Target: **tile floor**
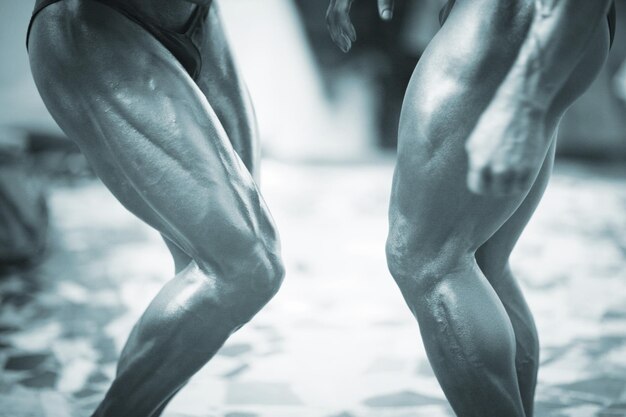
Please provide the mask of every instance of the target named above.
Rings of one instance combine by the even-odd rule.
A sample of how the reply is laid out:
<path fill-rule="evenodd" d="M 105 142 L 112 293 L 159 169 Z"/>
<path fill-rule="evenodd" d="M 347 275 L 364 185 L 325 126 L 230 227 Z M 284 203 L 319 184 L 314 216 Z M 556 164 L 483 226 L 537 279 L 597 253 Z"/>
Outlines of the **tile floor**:
<path fill-rule="evenodd" d="M 248 325 L 230 339 L 216 357 L 187 386 L 166 410 L 165 417 L 440 417 L 453 416 L 427 362 L 416 325 L 386 269 L 383 251 L 392 160 L 384 158 L 366 163 L 349 165 L 297 165 L 267 161 L 264 174 L 264 193 L 281 230 L 288 276 L 279 295 Z M 101 398 L 114 372 L 117 355 L 133 323 L 162 284 L 172 275 L 172 264 L 158 235 L 127 213 L 98 182 L 88 181 L 73 185 L 54 185 L 49 193 L 54 227 L 49 255 L 43 265 L 31 271 L 10 274 L 0 280 L 0 368 L 0 417 L 87 417 Z M 542 364 L 537 399 L 537 417 L 626 417 L 626 171 L 620 167 L 607 168 L 569 164 L 559 166 L 543 202 L 514 254 L 513 265 L 535 313 L 542 341 Z"/>

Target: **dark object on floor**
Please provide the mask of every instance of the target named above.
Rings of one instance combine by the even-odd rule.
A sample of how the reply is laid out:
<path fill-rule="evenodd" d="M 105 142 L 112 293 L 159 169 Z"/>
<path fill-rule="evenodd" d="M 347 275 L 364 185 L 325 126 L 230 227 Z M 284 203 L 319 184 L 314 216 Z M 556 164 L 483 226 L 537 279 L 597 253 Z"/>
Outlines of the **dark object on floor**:
<path fill-rule="evenodd" d="M 26 371 L 33 370 L 37 368 L 41 365 L 48 360 L 50 355 L 44 353 L 42 354 L 21 354 L 9 357 L 5 364 L 4 368 L 7 370 L 18 371 Z"/>
<path fill-rule="evenodd" d="M 42 182 L 34 176 L 26 152 L 27 145 L 21 137 L 0 136 L 0 270 L 8 267 L 30 265 L 38 261 L 44 252 L 48 226 L 48 212 L 45 199 L 44 188 Z"/>

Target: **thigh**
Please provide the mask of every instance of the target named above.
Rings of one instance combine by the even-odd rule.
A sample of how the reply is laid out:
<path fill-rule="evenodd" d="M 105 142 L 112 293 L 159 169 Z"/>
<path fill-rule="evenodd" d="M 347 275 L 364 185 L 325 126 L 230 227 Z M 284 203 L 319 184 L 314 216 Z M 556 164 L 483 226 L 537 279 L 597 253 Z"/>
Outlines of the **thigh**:
<path fill-rule="evenodd" d="M 247 87 L 236 63 L 223 26 L 218 4 L 215 0 L 211 6 L 207 21 L 206 35 L 200 47 L 202 58 L 202 66 L 200 75 L 197 81 L 198 86 L 205 95 L 221 122 L 233 147 L 254 177 L 258 176 L 260 155 L 258 131 L 254 111 Z"/>
<path fill-rule="evenodd" d="M 554 159 L 554 151 L 558 124 L 566 109 L 582 94 L 587 90 L 598 74 L 607 58 L 609 41 L 609 31 L 608 27 L 600 27 L 591 45 L 577 66 L 570 75 L 567 82 L 552 104 L 547 117 L 549 122 L 546 127 L 554 137 L 552 147 L 534 184 L 521 205 L 497 231 L 497 232 L 482 245 L 476 254 L 478 262 L 482 269 L 489 272 L 488 278 L 500 276 L 500 272 L 507 266 L 510 254 L 539 203 L 547 186 L 552 170 Z"/>
<path fill-rule="evenodd" d="M 198 261 L 212 260 L 219 267 L 230 267 L 223 263 L 248 257 L 257 244 L 275 238 L 270 218 L 251 177 L 232 147 L 218 119 L 204 96 L 184 70 L 160 44 L 140 28 L 111 9 L 96 2 L 66 0 L 50 6 L 40 13 L 33 26 L 30 48 L 31 65 L 36 84 L 51 114 L 69 137 L 77 142 L 101 179 L 124 205 L 136 215 L 153 226 Z"/>
<path fill-rule="evenodd" d="M 400 118 L 398 160 L 394 177 L 390 215 L 390 226 L 399 242 L 394 242 L 400 250 L 409 252 L 428 251 L 426 258 L 435 258 L 446 252 L 451 258 L 459 258 L 459 251 L 472 252 L 491 236 L 520 205 L 525 195 L 498 197 L 482 196 L 471 193 L 466 186 L 468 164 L 464 144 L 475 124 L 509 70 L 526 35 L 532 16 L 532 2 L 517 2 L 517 9 L 503 6 L 500 0 L 457 0 L 445 23 L 428 47 L 417 65 L 407 89 Z M 455 250 L 441 250 L 451 247 Z"/>
<path fill-rule="evenodd" d="M 528 30 L 533 13 L 526 14 L 528 4 L 521 4 L 522 13 L 501 12 L 496 6 L 508 2 L 494 1 L 491 9 L 483 8 L 490 2 L 458 0 L 443 27 L 429 46 L 416 68 L 406 94 L 400 124 L 399 153 L 394 182 L 390 216 L 392 229 L 407 230 L 405 241 L 395 243 L 407 250 L 429 249 L 433 257 L 445 252 L 456 258 L 460 251 L 473 253 L 500 230 L 521 206 L 519 218 L 512 219 L 510 224 L 522 229 L 543 192 L 549 171 L 546 164 L 534 191 L 503 197 L 482 196 L 471 193 L 466 186 L 467 156 L 464 147 L 467 138 L 515 59 Z M 604 28 L 600 28 L 598 34 L 572 79 L 555 100 L 547 117 L 548 136 L 552 137 L 561 116 L 574 99 L 586 89 L 603 64 L 608 44 Z M 494 20 L 508 22 L 501 28 Z M 539 176 L 542 167 L 536 167 L 535 178 Z M 449 246 L 455 250 L 441 251 Z"/>
<path fill-rule="evenodd" d="M 553 169 L 556 144 L 556 140 L 553 139 L 551 147 L 540 171 L 530 191 L 520 206 L 500 228 L 484 243 L 480 247 L 476 252 L 476 260 L 479 266 L 489 281 L 496 279 L 502 279 L 503 273 L 508 265 L 510 255 L 514 247 L 535 211 L 546 189 Z"/>

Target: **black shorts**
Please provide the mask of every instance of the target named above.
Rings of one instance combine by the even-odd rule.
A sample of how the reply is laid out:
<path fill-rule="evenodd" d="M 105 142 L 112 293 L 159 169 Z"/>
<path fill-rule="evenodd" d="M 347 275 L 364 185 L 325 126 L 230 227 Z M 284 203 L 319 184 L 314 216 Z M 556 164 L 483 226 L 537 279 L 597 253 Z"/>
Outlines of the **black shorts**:
<path fill-rule="evenodd" d="M 198 78 L 202 65 L 202 61 L 199 46 L 206 33 L 205 28 L 210 5 L 198 6 L 183 30 L 179 32 L 164 28 L 148 16 L 144 15 L 125 0 L 95 0 L 113 9 L 139 25 L 152 35 L 166 48 L 171 52 L 194 80 Z M 37 0 L 28 28 L 26 44 L 28 49 L 28 41 L 32 24 L 38 13 L 46 7 L 61 0 Z"/>

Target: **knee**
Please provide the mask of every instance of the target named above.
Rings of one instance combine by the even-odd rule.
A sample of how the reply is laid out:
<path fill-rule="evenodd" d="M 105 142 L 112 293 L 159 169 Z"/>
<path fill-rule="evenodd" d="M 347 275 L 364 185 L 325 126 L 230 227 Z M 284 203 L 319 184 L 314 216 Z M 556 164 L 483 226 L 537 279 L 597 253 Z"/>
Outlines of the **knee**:
<path fill-rule="evenodd" d="M 281 286 L 284 276 L 284 267 L 280 254 L 280 250 L 277 243 L 270 244 L 260 241 L 251 247 L 248 255 L 236 259 L 232 259 L 229 263 L 229 270 L 224 272 L 224 279 L 232 284 L 233 288 L 250 303 L 254 305 L 267 303 L 276 294 Z"/>
<path fill-rule="evenodd" d="M 219 216 L 220 221 L 211 222 L 210 226 L 201 226 L 197 232 L 189 240 L 190 253 L 199 266 L 208 273 L 216 276 L 228 287 L 238 292 L 269 299 L 277 292 L 281 285 L 284 274 L 284 269 L 280 253 L 280 241 L 277 231 L 268 215 L 264 212 L 245 217 L 238 212 L 226 218 L 222 213 L 228 209 L 222 209 L 215 217 Z"/>
<path fill-rule="evenodd" d="M 452 239 L 446 239 L 442 241 L 426 236 L 419 232 L 416 227 L 408 227 L 396 224 L 391 227 L 386 244 L 386 253 L 388 269 L 403 293 L 413 295 L 431 291 L 453 271 L 459 268 L 465 257 L 460 245 Z"/>
<path fill-rule="evenodd" d="M 389 234 L 386 243 L 385 250 L 388 270 L 398 285 L 402 287 L 402 282 L 409 280 L 411 276 L 415 274 L 417 267 L 413 262 L 411 256 L 411 252 L 406 245 L 405 238 L 392 229 Z"/>
<path fill-rule="evenodd" d="M 214 268 L 193 260 L 162 291 L 165 296 L 156 302 L 162 315 L 174 321 L 185 322 L 187 317 L 193 322 L 199 320 L 203 323 L 214 323 L 216 332 L 224 331 L 231 332 L 239 328 L 252 319 L 273 297 L 279 289 L 283 279 L 284 271 L 280 258 L 274 253 L 260 251 L 255 255 L 241 261 L 241 270 L 218 271 Z M 148 337 L 161 332 L 160 327 L 149 330 Z M 144 325 L 143 331 L 148 331 Z"/>
<path fill-rule="evenodd" d="M 423 253 L 422 248 L 412 248 L 399 242 L 396 238 L 401 237 L 390 234 L 386 246 L 386 255 L 388 268 L 391 275 L 403 294 L 412 296 L 417 292 L 421 293 L 427 290 L 428 282 L 432 282 L 436 279 L 434 275 L 428 272 L 427 260 Z"/>
<path fill-rule="evenodd" d="M 251 257 L 248 273 L 243 275 L 244 277 L 248 276 L 252 285 L 249 289 L 250 302 L 256 301 L 264 305 L 266 303 L 277 294 L 282 284 L 285 273 L 284 265 L 281 258 L 278 247 L 273 245 L 272 247 L 263 246 L 257 250 L 255 255 Z"/>
<path fill-rule="evenodd" d="M 220 292 L 225 305 L 230 306 L 232 313 L 240 324 L 248 321 L 270 301 L 278 293 L 284 278 L 284 268 L 278 243 L 269 244 L 260 240 L 250 247 L 248 252 L 243 255 L 239 252 L 235 255 L 231 255 L 228 259 L 224 258 L 218 265 L 218 270 L 211 271 L 216 275 L 221 284 Z"/>

